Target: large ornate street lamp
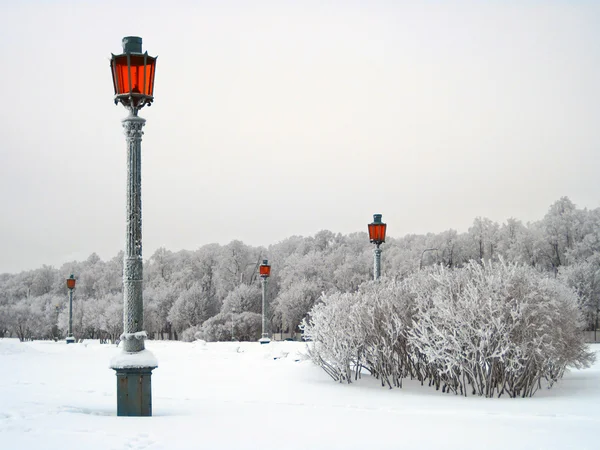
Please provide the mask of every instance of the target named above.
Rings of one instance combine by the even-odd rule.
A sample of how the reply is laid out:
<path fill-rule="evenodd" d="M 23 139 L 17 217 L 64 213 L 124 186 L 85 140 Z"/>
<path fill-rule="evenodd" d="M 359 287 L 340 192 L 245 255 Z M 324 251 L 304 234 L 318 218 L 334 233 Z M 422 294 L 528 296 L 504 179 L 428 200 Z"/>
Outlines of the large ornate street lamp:
<path fill-rule="evenodd" d="M 368 225 L 369 234 L 370 242 L 375 244 L 377 246 L 374 250 L 374 279 L 377 280 L 380 278 L 381 272 L 381 252 L 380 245 L 385 242 L 386 228 L 387 225 L 381 221 L 383 215 L 379 214 L 374 214 L 374 219 L 372 223 Z"/>
<path fill-rule="evenodd" d="M 268 263 L 268 260 L 265 259 L 259 267 L 259 274 L 261 279 L 262 289 L 262 334 L 259 340 L 260 344 L 268 344 L 270 341 L 268 330 L 267 319 L 267 308 L 268 304 L 267 299 L 267 289 L 268 279 L 270 275 L 271 267 Z"/>
<path fill-rule="evenodd" d="M 67 278 L 66 282 L 69 293 L 69 320 L 68 333 L 66 339 L 67 344 L 76 342 L 75 341 L 72 330 L 73 306 L 73 290 L 75 289 L 76 281 L 72 273 L 69 278 Z"/>
<path fill-rule="evenodd" d="M 147 105 L 151 105 L 154 99 L 153 94 L 156 58 L 142 52 L 142 38 L 130 36 L 122 39 L 123 53 L 111 57 L 111 68 L 113 80 L 115 104 L 121 103 L 129 112 L 129 116 L 122 120 L 127 144 L 127 183 L 126 238 L 123 277 L 124 307 L 124 331 L 121 337 L 123 351 L 112 359 L 110 367 L 116 371 L 117 379 L 117 416 L 152 416 L 151 391 L 151 372 L 157 365 L 156 358 L 143 346 L 146 333 L 143 329 L 143 309 L 142 286 L 143 273 L 142 250 L 141 179 L 141 143 L 145 119 L 138 117 L 138 110 Z"/>

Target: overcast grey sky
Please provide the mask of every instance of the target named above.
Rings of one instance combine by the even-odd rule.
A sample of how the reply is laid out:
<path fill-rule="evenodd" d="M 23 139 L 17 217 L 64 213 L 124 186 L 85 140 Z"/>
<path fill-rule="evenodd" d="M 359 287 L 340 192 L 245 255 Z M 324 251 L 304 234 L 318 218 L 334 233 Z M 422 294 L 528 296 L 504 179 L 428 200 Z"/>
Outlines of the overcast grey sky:
<path fill-rule="evenodd" d="M 553 1 L 409 2 L 381 1 L 283 1 L 263 2 L 229 1 L 0 1 L 0 99 L 0 203 L 0 273 L 61 264 L 96 252 L 104 259 L 112 257 L 125 245 L 125 141 L 120 122 L 127 111 L 113 104 L 109 54 L 121 52 L 121 37 L 138 34 L 149 54 L 158 56 L 154 105 L 139 114 L 147 120 L 142 148 L 143 226 L 144 257 L 149 257 L 160 245 L 172 250 L 193 249 L 211 242 L 225 244 L 236 238 L 252 245 L 269 245 L 292 235 L 310 235 L 322 229 L 345 233 L 364 231 L 374 212 L 382 213 L 391 236 L 456 229 L 465 232 L 477 215 L 501 222 L 511 216 L 528 222 L 542 218 L 551 203 L 566 195 L 579 207 L 600 207 L 600 2 Z"/>

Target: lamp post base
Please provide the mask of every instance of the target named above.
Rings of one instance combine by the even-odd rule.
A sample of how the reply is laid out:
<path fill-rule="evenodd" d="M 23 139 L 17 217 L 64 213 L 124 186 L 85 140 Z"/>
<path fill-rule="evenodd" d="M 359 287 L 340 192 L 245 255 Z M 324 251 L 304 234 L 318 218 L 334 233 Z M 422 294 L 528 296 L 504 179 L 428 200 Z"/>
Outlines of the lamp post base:
<path fill-rule="evenodd" d="M 259 339 L 259 343 L 262 344 L 267 344 L 271 342 L 271 340 L 267 337 L 262 337 Z"/>
<path fill-rule="evenodd" d="M 152 370 L 156 367 L 143 367 L 139 368 L 115 368 L 117 379 L 117 416 L 152 416 L 151 374 Z"/>
<path fill-rule="evenodd" d="M 68 344 L 73 343 L 75 343 L 75 338 L 72 336 L 68 336 L 66 339 L 66 343 Z"/>

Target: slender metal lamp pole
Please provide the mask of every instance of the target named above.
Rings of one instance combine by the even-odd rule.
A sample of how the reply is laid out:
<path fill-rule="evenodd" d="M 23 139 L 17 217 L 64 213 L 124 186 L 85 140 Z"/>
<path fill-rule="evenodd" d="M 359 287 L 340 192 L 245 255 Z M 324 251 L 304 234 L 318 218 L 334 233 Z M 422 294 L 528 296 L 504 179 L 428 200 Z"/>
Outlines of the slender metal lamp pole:
<path fill-rule="evenodd" d="M 73 335 L 72 325 L 73 313 L 73 290 L 76 284 L 76 280 L 72 273 L 67 280 L 67 287 L 69 290 L 69 320 L 68 331 L 66 341 L 67 344 L 76 342 Z"/>
<path fill-rule="evenodd" d="M 143 329 L 143 306 L 142 285 L 143 275 L 142 242 L 141 179 L 141 144 L 143 133 L 142 129 L 145 123 L 145 119 L 138 117 L 136 109 L 130 108 L 130 115 L 122 121 L 127 143 L 127 191 L 126 240 L 123 277 L 124 287 L 124 333 L 125 337 L 123 349 L 127 352 L 138 352 L 144 350 L 144 336 L 138 334 L 132 339 L 131 334 L 140 333 Z"/>
<path fill-rule="evenodd" d="M 262 288 L 262 333 L 261 337 L 259 341 L 262 344 L 266 344 L 270 342 L 268 326 L 267 318 L 268 316 L 268 308 L 267 291 L 268 279 L 270 275 L 270 271 L 271 267 L 268 263 L 268 260 L 263 260 L 263 263 L 259 267 L 259 272 L 261 280 Z"/>
<path fill-rule="evenodd" d="M 234 341 L 234 316 L 236 312 L 236 309 L 234 308 L 232 308 L 231 327 L 231 340 Z"/>
<path fill-rule="evenodd" d="M 73 289 L 69 289 L 69 323 L 68 334 L 67 343 L 70 343 L 74 340 L 72 328 L 73 310 L 72 312 L 73 306 Z"/>
<path fill-rule="evenodd" d="M 267 291 L 268 277 L 261 277 L 262 291 L 262 332 L 261 339 L 268 339 L 267 322 Z"/>
<path fill-rule="evenodd" d="M 382 251 L 379 246 L 381 244 L 377 244 L 376 248 L 374 250 L 374 280 L 378 280 L 380 278 L 381 274 L 381 255 Z"/>
<path fill-rule="evenodd" d="M 72 326 L 72 321 L 73 317 L 72 310 L 73 294 L 73 290 L 69 288 L 69 326 L 68 335 L 69 337 L 73 337 Z"/>

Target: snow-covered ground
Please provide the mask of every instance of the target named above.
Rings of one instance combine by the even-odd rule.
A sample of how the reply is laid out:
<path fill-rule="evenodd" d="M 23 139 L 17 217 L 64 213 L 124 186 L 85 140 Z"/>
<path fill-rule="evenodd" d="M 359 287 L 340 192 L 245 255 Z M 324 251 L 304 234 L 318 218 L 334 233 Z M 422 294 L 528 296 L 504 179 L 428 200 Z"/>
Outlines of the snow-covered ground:
<path fill-rule="evenodd" d="M 460 397 L 408 382 L 403 389 L 389 390 L 367 376 L 357 383 L 345 385 L 335 383 L 319 368 L 303 358 L 305 343 L 275 342 L 262 346 L 257 343 L 193 343 L 146 341 L 147 346 L 157 357 L 160 366 L 153 372 L 153 418 L 116 417 L 116 375 L 107 365 L 119 348 L 94 342 L 72 345 L 50 342 L 21 343 L 14 339 L 0 339 L 0 448 L 24 450 L 161 449 L 442 449 L 600 449 L 600 361 L 589 369 L 569 372 L 553 390 L 544 390 L 527 399 Z M 600 344 L 592 347 L 600 354 Z"/>

